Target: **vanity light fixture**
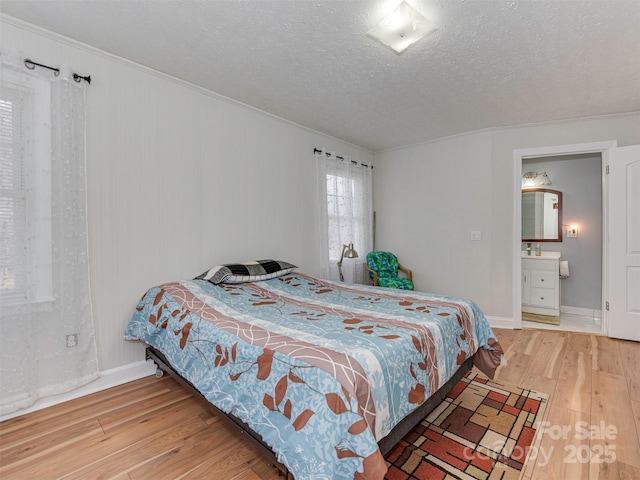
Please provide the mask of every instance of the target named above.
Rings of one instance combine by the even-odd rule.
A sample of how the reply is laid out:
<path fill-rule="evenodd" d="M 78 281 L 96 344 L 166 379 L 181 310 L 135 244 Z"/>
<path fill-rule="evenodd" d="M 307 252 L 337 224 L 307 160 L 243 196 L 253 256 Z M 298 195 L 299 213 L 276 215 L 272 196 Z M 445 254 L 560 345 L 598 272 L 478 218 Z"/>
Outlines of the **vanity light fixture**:
<path fill-rule="evenodd" d="M 547 173 L 546 172 L 538 173 L 532 172 L 528 172 L 522 175 L 522 189 L 533 188 L 546 185 L 551 185 L 552 183 Z"/>
<path fill-rule="evenodd" d="M 437 26 L 403 0 L 393 12 L 387 16 L 377 25 L 367 32 L 367 36 L 376 40 L 388 47 L 392 49 L 395 53 L 400 54 L 411 45 L 424 36 L 436 30 Z"/>

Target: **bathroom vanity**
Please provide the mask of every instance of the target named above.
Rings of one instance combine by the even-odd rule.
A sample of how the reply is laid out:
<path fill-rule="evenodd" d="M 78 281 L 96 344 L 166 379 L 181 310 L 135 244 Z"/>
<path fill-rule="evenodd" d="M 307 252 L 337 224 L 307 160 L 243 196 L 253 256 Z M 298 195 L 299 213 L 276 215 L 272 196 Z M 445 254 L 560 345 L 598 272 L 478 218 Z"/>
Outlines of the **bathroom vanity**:
<path fill-rule="evenodd" d="M 560 316 L 560 287 L 559 268 L 561 253 L 544 251 L 537 257 L 533 251 L 530 256 L 523 250 L 521 267 L 522 279 L 522 312 L 554 316 Z"/>

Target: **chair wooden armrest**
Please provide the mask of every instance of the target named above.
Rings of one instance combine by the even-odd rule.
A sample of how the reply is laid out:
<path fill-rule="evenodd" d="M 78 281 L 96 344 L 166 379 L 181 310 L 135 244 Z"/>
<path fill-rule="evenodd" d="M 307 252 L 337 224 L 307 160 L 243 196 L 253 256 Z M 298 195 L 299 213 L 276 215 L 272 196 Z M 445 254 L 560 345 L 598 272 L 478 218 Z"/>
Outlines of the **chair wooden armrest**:
<path fill-rule="evenodd" d="M 373 285 L 375 286 L 379 286 L 378 283 L 378 275 L 375 271 L 370 269 L 368 265 L 368 264 L 365 263 L 365 267 L 369 272 L 373 274 Z"/>
<path fill-rule="evenodd" d="M 412 276 L 412 270 L 407 268 L 400 264 L 399 265 L 399 270 L 404 272 L 407 276 L 407 278 L 411 281 L 413 281 Z"/>

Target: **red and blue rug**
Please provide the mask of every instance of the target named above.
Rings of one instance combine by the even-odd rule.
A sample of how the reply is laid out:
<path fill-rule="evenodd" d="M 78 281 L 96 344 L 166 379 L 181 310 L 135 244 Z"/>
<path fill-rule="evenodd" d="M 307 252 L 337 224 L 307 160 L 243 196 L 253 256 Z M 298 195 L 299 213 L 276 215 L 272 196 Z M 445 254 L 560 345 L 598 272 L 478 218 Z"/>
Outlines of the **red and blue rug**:
<path fill-rule="evenodd" d="M 385 478 L 389 480 L 449 480 L 453 479 L 476 480 L 518 480 L 530 452 L 534 452 L 537 425 L 544 419 L 548 398 L 546 394 L 517 387 L 504 382 L 490 380 L 473 370 L 460 380 L 438 407 L 398 443 L 386 456 L 389 470 Z"/>

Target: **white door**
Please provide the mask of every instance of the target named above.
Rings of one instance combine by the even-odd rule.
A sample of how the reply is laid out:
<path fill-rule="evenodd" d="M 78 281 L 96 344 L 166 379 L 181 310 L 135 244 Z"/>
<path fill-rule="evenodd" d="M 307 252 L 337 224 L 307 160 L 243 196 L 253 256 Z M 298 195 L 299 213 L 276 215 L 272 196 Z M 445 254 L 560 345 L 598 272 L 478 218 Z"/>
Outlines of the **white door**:
<path fill-rule="evenodd" d="M 609 193 L 608 260 L 609 279 L 608 290 L 608 336 L 617 338 L 640 341 L 640 145 L 625 147 L 613 148 L 609 161 L 608 189 Z"/>

